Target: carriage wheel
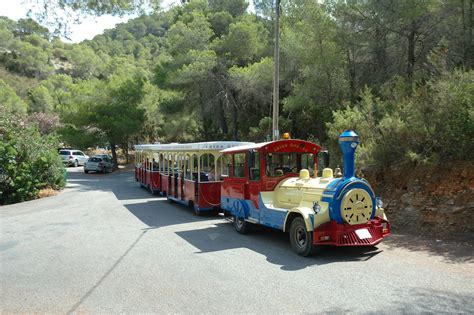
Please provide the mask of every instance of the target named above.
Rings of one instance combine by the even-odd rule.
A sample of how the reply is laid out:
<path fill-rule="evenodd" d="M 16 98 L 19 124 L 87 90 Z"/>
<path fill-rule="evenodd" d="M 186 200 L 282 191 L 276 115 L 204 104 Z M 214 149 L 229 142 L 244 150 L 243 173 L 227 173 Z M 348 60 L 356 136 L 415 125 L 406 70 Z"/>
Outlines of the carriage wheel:
<path fill-rule="evenodd" d="M 306 231 L 306 226 L 304 220 L 300 217 L 296 217 L 291 223 L 290 231 L 289 235 L 292 248 L 298 255 L 303 256 L 308 256 L 311 254 L 313 247 L 313 233 Z"/>
<path fill-rule="evenodd" d="M 233 224 L 236 231 L 242 234 L 246 234 L 249 232 L 250 224 L 251 223 L 246 222 L 243 218 L 239 218 L 239 217 L 234 215 L 233 218 Z"/>

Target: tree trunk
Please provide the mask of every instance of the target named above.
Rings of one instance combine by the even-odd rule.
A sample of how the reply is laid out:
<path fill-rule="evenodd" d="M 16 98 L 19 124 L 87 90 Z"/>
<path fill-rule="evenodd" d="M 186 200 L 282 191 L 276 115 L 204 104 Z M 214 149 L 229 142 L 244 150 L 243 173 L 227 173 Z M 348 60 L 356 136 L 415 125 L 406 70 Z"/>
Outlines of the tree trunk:
<path fill-rule="evenodd" d="M 232 106 L 233 110 L 232 112 L 233 116 L 233 140 L 236 141 L 237 141 L 238 135 L 238 109 L 235 103 L 234 102 L 234 106 Z"/>
<path fill-rule="evenodd" d="M 228 85 L 226 81 L 226 78 L 221 74 L 220 76 L 214 75 L 216 77 L 216 81 L 224 94 L 224 98 L 228 105 L 230 102 L 232 109 L 232 114 L 233 136 L 233 140 L 237 142 L 238 134 L 238 126 L 237 122 L 238 114 L 238 108 L 235 96 L 233 91 L 232 88 L 228 88 Z"/>
<path fill-rule="evenodd" d="M 413 80 L 414 68 L 415 63 L 416 59 L 415 54 L 415 44 L 416 26 L 414 22 L 413 22 L 410 30 L 407 37 L 408 41 L 407 62 L 407 77 L 410 82 Z"/>
<path fill-rule="evenodd" d="M 461 15 L 463 34 L 463 65 L 466 67 L 468 63 L 468 46 L 467 41 L 468 43 L 467 34 L 467 28 L 465 18 L 465 10 L 464 6 L 465 4 L 464 0 L 461 0 Z"/>
<path fill-rule="evenodd" d="M 348 65 L 349 77 L 350 93 L 351 103 L 354 103 L 356 99 L 357 94 L 356 81 L 356 69 L 355 62 L 353 58 L 351 58 L 351 51 L 349 48 L 347 51 L 347 61 Z"/>
<path fill-rule="evenodd" d="M 472 39 L 473 27 L 473 5 L 474 1 L 470 0 L 469 5 L 469 27 L 467 43 L 467 55 L 469 59 L 468 58 L 467 68 L 470 69 L 473 67 L 474 63 L 474 59 L 473 54 L 474 54 L 473 47 Z"/>
<path fill-rule="evenodd" d="M 228 135 L 228 128 L 227 121 L 225 115 L 225 109 L 224 111 L 225 103 L 221 100 L 220 100 L 219 115 L 221 127 L 222 133 L 224 134 L 224 138 L 227 139 Z"/>
<path fill-rule="evenodd" d="M 130 163 L 129 162 L 129 147 L 128 142 L 124 144 L 123 149 L 125 156 L 126 160 L 126 164 Z"/>
<path fill-rule="evenodd" d="M 377 27 L 375 35 L 375 41 L 376 67 L 375 71 L 378 75 L 377 79 L 377 83 L 381 82 L 385 82 L 387 78 L 386 52 L 386 33 Z"/>
<path fill-rule="evenodd" d="M 112 158 L 114 163 L 114 169 L 117 170 L 118 168 L 118 162 L 117 158 L 116 147 L 115 143 L 111 143 Z"/>
<path fill-rule="evenodd" d="M 198 96 L 200 112 L 202 128 L 205 142 L 206 141 L 208 141 L 209 137 L 209 130 L 207 122 L 207 115 L 205 105 L 205 100 L 202 91 L 199 91 L 199 98 Z"/>

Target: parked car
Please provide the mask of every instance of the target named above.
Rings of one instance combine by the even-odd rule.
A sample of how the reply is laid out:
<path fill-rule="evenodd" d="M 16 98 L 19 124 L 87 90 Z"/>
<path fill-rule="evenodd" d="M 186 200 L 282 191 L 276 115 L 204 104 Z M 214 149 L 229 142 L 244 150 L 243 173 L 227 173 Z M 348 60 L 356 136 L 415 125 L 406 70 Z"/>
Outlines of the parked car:
<path fill-rule="evenodd" d="M 112 161 L 113 161 L 113 157 L 111 155 L 107 154 L 95 154 L 94 156 L 102 157 L 106 157 Z"/>
<path fill-rule="evenodd" d="M 62 149 L 59 151 L 59 155 L 63 158 L 63 163 L 67 164 L 68 166 L 72 165 L 76 167 L 80 165 L 84 165 L 88 159 L 89 157 L 81 151 L 80 150 L 68 149 Z"/>
<path fill-rule="evenodd" d="M 91 157 L 90 157 L 86 163 L 84 165 L 84 171 L 85 173 L 89 173 L 91 171 L 106 173 L 107 172 L 112 172 L 114 169 L 114 163 L 109 157 L 100 155 L 96 155 Z"/>

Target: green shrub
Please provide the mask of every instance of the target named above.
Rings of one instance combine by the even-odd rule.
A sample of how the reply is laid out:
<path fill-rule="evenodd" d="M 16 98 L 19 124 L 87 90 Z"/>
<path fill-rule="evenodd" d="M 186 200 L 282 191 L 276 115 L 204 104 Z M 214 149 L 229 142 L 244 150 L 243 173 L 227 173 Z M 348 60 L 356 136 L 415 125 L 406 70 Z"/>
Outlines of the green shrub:
<path fill-rule="evenodd" d="M 24 201 L 36 198 L 40 190 L 46 188 L 59 189 L 65 186 L 64 167 L 57 151 L 59 142 L 55 135 L 41 135 L 36 124 L 27 124 L 25 119 L 17 114 L 11 112 L 4 107 L 0 107 L 0 204 L 6 204 Z"/>
<path fill-rule="evenodd" d="M 377 97 L 367 88 L 362 92 L 359 102 L 353 106 L 347 105 L 345 109 L 333 112 L 333 122 L 327 124 L 328 133 L 331 140 L 335 139 L 345 129 L 352 129 L 359 133 L 361 140 L 361 144 L 357 151 L 358 168 L 379 170 L 393 163 L 399 163 L 410 162 L 415 164 L 422 163 L 438 164 L 464 160 L 473 160 L 474 154 L 474 71 L 456 71 L 452 73 L 446 73 L 437 79 L 415 86 L 411 91 L 398 77 L 382 88 L 381 96 Z M 334 149 L 338 142 L 333 141 L 331 145 Z"/>

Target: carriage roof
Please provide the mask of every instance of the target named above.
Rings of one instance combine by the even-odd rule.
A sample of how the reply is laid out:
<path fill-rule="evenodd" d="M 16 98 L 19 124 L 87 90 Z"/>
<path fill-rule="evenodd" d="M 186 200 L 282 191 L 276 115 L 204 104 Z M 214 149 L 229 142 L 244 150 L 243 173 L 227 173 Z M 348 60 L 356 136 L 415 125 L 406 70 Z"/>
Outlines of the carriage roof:
<path fill-rule="evenodd" d="M 221 153 L 234 153 L 246 151 L 251 150 L 255 150 L 263 153 L 284 152 L 302 152 L 315 153 L 321 149 L 321 147 L 315 143 L 303 140 L 295 139 L 283 139 L 285 140 L 280 140 L 268 142 L 248 144 L 243 145 L 239 146 L 230 147 L 222 150 Z"/>
<path fill-rule="evenodd" d="M 211 142 L 183 143 L 159 144 L 145 144 L 135 145 L 135 149 L 144 151 L 163 152 L 171 152 L 175 153 L 184 152 L 219 152 L 222 150 L 237 146 L 242 146 L 255 144 L 251 142 L 227 141 L 213 141 Z"/>

